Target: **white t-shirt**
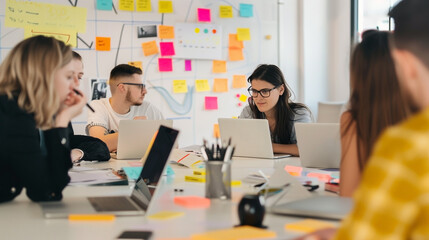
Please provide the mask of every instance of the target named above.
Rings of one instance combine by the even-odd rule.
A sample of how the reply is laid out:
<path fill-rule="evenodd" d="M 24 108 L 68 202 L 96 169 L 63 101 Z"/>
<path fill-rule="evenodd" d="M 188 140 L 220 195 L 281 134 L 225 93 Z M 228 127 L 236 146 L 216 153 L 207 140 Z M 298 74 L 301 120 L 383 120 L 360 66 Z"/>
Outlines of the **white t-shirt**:
<path fill-rule="evenodd" d="M 108 98 L 103 98 L 99 100 L 93 100 L 90 104 L 96 112 L 88 111 L 88 120 L 86 128 L 86 133 L 89 134 L 89 128 L 93 126 L 101 126 L 105 128 L 109 133 L 114 132 L 118 132 L 119 124 L 119 120 L 131 120 L 137 116 L 146 116 L 148 120 L 160 120 L 164 119 L 163 114 L 152 104 L 146 101 L 145 101 L 139 106 L 131 106 L 129 112 L 125 114 L 119 114 L 114 111 L 111 106 Z"/>

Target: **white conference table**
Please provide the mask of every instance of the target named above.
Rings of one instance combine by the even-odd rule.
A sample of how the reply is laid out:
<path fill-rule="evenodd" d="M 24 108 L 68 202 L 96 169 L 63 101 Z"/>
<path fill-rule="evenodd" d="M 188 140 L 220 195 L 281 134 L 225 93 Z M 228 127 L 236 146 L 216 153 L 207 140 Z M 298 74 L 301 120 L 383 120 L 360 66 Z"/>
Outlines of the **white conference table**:
<path fill-rule="evenodd" d="M 243 182 L 242 186 L 232 188 L 232 200 L 212 200 L 210 208 L 200 209 L 190 209 L 174 204 L 173 200 L 174 196 L 183 196 L 194 195 L 204 197 L 205 185 L 201 183 L 185 182 L 183 176 L 192 174 L 192 169 L 181 166 L 170 164 L 175 172 L 174 176 L 165 177 L 164 182 L 158 190 L 146 216 L 136 216 L 118 217 L 113 221 L 101 221 L 93 222 L 85 221 L 73 222 L 66 219 L 45 219 L 38 204 L 30 201 L 24 192 L 13 201 L 0 204 L 0 239 L 114 239 L 125 230 L 145 230 L 154 232 L 151 239 L 190 238 L 192 234 L 215 230 L 230 228 L 238 224 L 237 206 L 243 194 L 252 191 L 251 185 Z M 266 172 L 273 171 L 273 167 L 283 167 L 287 165 L 299 166 L 299 158 L 286 158 L 278 160 L 241 159 L 233 161 L 232 170 L 232 180 L 241 180 L 250 173 L 260 169 Z M 72 187 L 68 186 L 63 192 L 64 198 L 92 196 L 121 195 L 131 194 L 131 186 L 80 186 Z M 285 230 L 285 224 L 302 220 L 302 218 L 270 214 L 266 213 L 264 220 L 264 225 L 268 226 L 268 230 L 277 232 L 277 238 L 291 239 L 302 234 Z M 183 216 L 167 220 L 152 220 L 144 217 L 162 211 L 173 211 L 184 212 Z M 129 166 L 129 160 L 110 160 L 109 162 L 99 163 L 89 163 L 84 165 L 98 168 L 109 167 L 119 169 L 124 166 Z M 322 188 L 313 194 L 328 194 Z M 175 188 L 183 189 L 183 192 L 174 192 Z"/>

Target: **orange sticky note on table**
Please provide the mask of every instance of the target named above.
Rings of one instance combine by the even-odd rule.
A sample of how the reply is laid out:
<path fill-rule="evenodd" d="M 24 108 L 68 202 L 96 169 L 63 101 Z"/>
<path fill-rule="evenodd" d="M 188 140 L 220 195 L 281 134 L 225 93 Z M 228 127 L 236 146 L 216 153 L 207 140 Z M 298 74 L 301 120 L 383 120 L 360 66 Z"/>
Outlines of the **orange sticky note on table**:
<path fill-rule="evenodd" d="M 171 56 L 175 55 L 175 51 L 173 42 L 161 42 L 160 44 L 161 56 Z"/>
<path fill-rule="evenodd" d="M 240 48 L 240 49 L 244 47 L 243 45 L 243 41 L 239 41 L 237 37 L 237 34 L 229 34 L 229 46 L 227 47 L 232 48 Z"/>
<path fill-rule="evenodd" d="M 160 0 L 158 3 L 159 8 L 158 11 L 160 13 L 173 13 L 173 5 L 172 1 L 165 1 L 167 0 L 162 1 Z"/>
<path fill-rule="evenodd" d="M 214 124 L 213 131 L 213 136 L 216 138 L 220 138 L 220 135 L 219 124 Z"/>
<path fill-rule="evenodd" d="M 174 197 L 174 203 L 188 208 L 206 208 L 210 206 L 210 199 L 197 196 L 178 196 Z"/>
<path fill-rule="evenodd" d="M 244 75 L 233 75 L 232 89 L 233 88 L 245 88 L 247 87 L 246 76 Z"/>
<path fill-rule="evenodd" d="M 229 60 L 232 61 L 239 61 L 244 60 L 243 50 L 238 48 L 229 48 Z"/>
<path fill-rule="evenodd" d="M 250 226 L 240 226 L 236 227 L 227 229 L 215 230 L 197 234 L 192 235 L 191 238 L 193 240 L 213 240 L 217 239 L 230 240 L 253 239 L 261 239 L 276 238 L 276 233 L 268 230 Z"/>
<path fill-rule="evenodd" d="M 109 37 L 96 37 L 96 50 L 99 51 L 110 51 L 111 47 L 110 46 L 110 42 L 111 38 Z"/>
<path fill-rule="evenodd" d="M 139 68 L 142 70 L 143 70 L 142 66 L 142 62 L 140 61 L 131 61 L 133 62 L 128 62 L 129 65 Z"/>
<path fill-rule="evenodd" d="M 147 56 L 148 56 L 159 53 L 158 47 L 155 40 L 151 41 L 142 43 L 142 47 L 144 55 Z"/>
<path fill-rule="evenodd" d="M 332 178 L 331 176 L 327 174 L 318 173 L 312 172 L 314 173 L 309 173 L 308 172 L 307 177 L 314 177 L 318 179 L 319 181 L 324 182 L 329 182 Z"/>
<path fill-rule="evenodd" d="M 228 79 L 220 78 L 216 78 L 215 80 L 214 78 L 213 91 L 214 92 L 228 92 Z"/>
<path fill-rule="evenodd" d="M 226 71 L 226 61 L 217 60 L 213 60 L 213 73 L 225 73 Z"/>
<path fill-rule="evenodd" d="M 237 28 L 237 39 L 240 41 L 251 40 L 250 31 L 250 29 L 248 28 Z"/>
<path fill-rule="evenodd" d="M 300 221 L 286 224 L 285 227 L 286 230 L 294 231 L 306 233 L 310 233 L 321 229 L 335 227 L 334 225 L 328 222 L 321 221 L 312 219 L 307 219 Z"/>
<path fill-rule="evenodd" d="M 174 26 L 169 26 L 159 25 L 158 30 L 158 34 L 160 39 L 174 39 L 175 37 L 174 30 Z"/>
<path fill-rule="evenodd" d="M 218 108 L 218 106 L 217 97 L 212 97 L 206 96 L 205 99 L 205 110 L 217 110 Z"/>

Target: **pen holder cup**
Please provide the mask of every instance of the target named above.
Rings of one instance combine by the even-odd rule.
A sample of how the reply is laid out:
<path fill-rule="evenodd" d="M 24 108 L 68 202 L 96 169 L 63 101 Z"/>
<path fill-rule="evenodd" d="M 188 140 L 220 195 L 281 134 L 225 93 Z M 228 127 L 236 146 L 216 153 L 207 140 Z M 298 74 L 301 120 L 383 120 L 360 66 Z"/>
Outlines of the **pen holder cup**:
<path fill-rule="evenodd" d="M 206 194 L 205 194 L 207 198 L 216 199 L 231 199 L 231 161 L 226 162 L 222 161 L 206 161 L 206 186 L 205 190 Z"/>

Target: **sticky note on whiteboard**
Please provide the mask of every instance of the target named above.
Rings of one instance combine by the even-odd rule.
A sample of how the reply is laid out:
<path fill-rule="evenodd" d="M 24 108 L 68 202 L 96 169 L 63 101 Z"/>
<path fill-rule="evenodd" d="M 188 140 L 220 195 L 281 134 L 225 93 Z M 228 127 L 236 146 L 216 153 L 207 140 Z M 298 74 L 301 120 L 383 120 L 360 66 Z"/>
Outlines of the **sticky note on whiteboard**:
<path fill-rule="evenodd" d="M 211 14 L 210 9 L 203 8 L 199 8 L 197 9 L 198 13 L 198 21 L 201 22 L 210 22 L 211 20 Z"/>
<path fill-rule="evenodd" d="M 136 10 L 140 12 L 150 12 L 152 11 L 151 4 L 151 0 L 136 0 Z"/>
<path fill-rule="evenodd" d="M 158 4 L 159 7 L 158 12 L 161 13 L 173 13 L 173 5 L 172 1 L 167 1 L 163 0 L 165 1 L 159 1 Z"/>
<path fill-rule="evenodd" d="M 186 80 L 173 80 L 173 92 L 176 93 L 187 93 L 188 91 Z"/>
<path fill-rule="evenodd" d="M 185 71 L 192 71 L 192 64 L 191 60 L 185 60 Z"/>
<path fill-rule="evenodd" d="M 159 51 L 155 40 L 151 41 L 142 43 L 142 46 L 143 52 L 145 56 L 148 56 L 159 53 Z"/>
<path fill-rule="evenodd" d="M 217 110 L 218 108 L 218 104 L 217 97 L 212 97 L 206 96 L 205 99 L 205 110 Z"/>
<path fill-rule="evenodd" d="M 251 4 L 246 4 L 240 3 L 240 17 L 253 17 L 253 5 Z"/>
<path fill-rule="evenodd" d="M 244 75 L 233 75 L 232 89 L 233 88 L 245 88 L 247 87 L 246 76 Z"/>
<path fill-rule="evenodd" d="M 170 58 L 160 58 L 158 59 L 159 71 L 162 72 L 171 72 L 173 70 L 172 65 L 172 59 Z"/>
<path fill-rule="evenodd" d="M 239 61 L 244 60 L 243 49 L 235 48 L 229 48 L 229 60 L 232 61 Z"/>
<path fill-rule="evenodd" d="M 224 78 L 216 78 L 215 80 L 214 78 L 213 91 L 214 92 L 228 92 L 228 79 Z"/>
<path fill-rule="evenodd" d="M 251 40 L 250 31 L 250 29 L 248 28 L 237 28 L 237 38 L 240 42 L 241 41 Z"/>
<path fill-rule="evenodd" d="M 248 97 L 245 95 L 241 94 L 239 98 L 240 101 L 242 102 L 246 102 Z"/>
<path fill-rule="evenodd" d="M 110 51 L 110 42 L 111 38 L 109 37 L 96 37 L 96 50 L 99 51 Z"/>
<path fill-rule="evenodd" d="M 197 93 L 198 92 L 210 91 L 210 87 L 207 79 L 198 79 L 200 80 L 195 80 L 195 85 Z"/>
<path fill-rule="evenodd" d="M 233 16 L 233 11 L 232 6 L 219 6 L 219 17 L 222 18 L 232 18 Z"/>
<path fill-rule="evenodd" d="M 171 56 L 175 55 L 174 45 L 173 42 L 161 42 L 160 44 L 161 56 Z"/>
<path fill-rule="evenodd" d="M 174 27 L 172 26 L 159 25 L 158 28 L 158 34 L 160 39 L 173 39 L 175 37 L 174 32 Z"/>
<path fill-rule="evenodd" d="M 125 11 L 134 11 L 134 0 L 119 0 L 119 9 Z"/>
<path fill-rule="evenodd" d="M 243 48 L 243 42 L 238 40 L 237 34 L 229 34 L 229 46 L 227 47 L 232 48 L 241 48 L 239 49 Z"/>
<path fill-rule="evenodd" d="M 112 9 L 112 0 L 97 0 L 96 7 L 97 10 L 104 10 L 111 11 Z"/>
<path fill-rule="evenodd" d="M 226 71 L 226 61 L 217 60 L 213 60 L 213 73 L 225 73 Z"/>

